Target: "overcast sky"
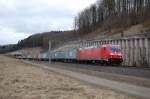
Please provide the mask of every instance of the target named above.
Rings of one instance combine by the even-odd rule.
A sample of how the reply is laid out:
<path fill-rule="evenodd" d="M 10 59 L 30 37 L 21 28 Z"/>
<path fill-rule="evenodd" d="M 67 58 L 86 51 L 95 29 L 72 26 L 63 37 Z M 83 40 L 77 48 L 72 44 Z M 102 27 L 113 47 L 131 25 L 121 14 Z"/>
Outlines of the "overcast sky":
<path fill-rule="evenodd" d="M 20 40 L 27 37 L 32 34 L 37 33 L 54 30 L 68 30 L 73 28 L 73 20 L 76 15 L 86 7 L 95 2 L 97 0 L 0 0 L 0 45 L 17 43 L 18 41 L 19 40 Z"/>

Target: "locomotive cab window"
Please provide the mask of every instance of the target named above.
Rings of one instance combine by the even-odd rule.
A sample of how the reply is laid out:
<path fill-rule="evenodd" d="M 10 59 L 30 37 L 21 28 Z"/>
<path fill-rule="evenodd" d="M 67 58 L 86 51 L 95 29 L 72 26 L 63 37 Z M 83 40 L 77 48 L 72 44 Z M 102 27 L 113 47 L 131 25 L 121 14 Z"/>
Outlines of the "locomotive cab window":
<path fill-rule="evenodd" d="M 109 49 L 113 52 L 120 52 L 121 50 L 121 49 L 116 47 L 112 47 Z"/>

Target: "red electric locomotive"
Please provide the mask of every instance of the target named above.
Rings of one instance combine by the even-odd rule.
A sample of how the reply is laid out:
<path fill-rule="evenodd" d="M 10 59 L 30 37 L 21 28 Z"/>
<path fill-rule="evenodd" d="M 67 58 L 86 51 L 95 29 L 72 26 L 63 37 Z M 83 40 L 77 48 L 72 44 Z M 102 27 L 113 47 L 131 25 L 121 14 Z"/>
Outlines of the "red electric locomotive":
<path fill-rule="evenodd" d="M 86 48 L 82 48 L 81 50 L 81 47 L 78 51 L 78 55 L 77 56 L 78 60 L 83 61 L 88 61 L 89 63 L 89 61 L 101 63 L 114 64 L 121 64 L 123 61 L 123 57 L 122 59 L 123 54 L 119 45 L 107 44 L 103 44 L 105 45 L 101 45 L 100 47 Z"/>

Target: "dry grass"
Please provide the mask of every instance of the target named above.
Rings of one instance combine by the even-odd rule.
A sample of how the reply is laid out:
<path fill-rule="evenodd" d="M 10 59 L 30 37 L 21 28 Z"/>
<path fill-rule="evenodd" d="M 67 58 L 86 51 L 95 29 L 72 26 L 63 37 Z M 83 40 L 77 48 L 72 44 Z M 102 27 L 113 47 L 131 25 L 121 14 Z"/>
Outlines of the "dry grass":
<path fill-rule="evenodd" d="M 62 76 L 62 75 L 51 72 L 29 65 L 23 63 L 18 60 L 6 57 L 7 56 L 0 56 L 0 99 L 135 99 L 135 98 L 125 94 L 102 88 L 97 88 L 93 86 L 85 84 L 85 83 L 72 79 L 71 78 Z"/>

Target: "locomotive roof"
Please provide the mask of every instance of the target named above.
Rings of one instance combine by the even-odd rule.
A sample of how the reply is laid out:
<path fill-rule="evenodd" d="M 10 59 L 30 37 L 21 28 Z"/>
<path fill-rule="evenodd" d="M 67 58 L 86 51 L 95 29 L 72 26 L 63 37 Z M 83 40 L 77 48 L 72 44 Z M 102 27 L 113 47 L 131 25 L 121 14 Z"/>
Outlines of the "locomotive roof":
<path fill-rule="evenodd" d="M 101 47 L 120 47 L 120 45 L 116 44 L 102 44 Z M 93 45 L 95 46 L 91 46 L 79 48 L 80 49 L 86 49 L 95 48 L 99 48 L 101 46 L 97 45 Z"/>
<path fill-rule="evenodd" d="M 120 47 L 120 45 L 116 44 L 103 44 L 102 47 Z"/>

